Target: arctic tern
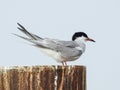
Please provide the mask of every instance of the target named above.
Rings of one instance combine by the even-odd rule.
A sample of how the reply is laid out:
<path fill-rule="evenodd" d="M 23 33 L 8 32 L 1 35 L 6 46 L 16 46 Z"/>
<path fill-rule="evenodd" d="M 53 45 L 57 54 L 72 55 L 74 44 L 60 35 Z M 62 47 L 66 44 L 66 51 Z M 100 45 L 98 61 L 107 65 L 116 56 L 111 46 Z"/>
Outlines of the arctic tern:
<path fill-rule="evenodd" d="M 40 48 L 41 52 L 42 51 L 49 56 L 50 56 L 56 60 L 57 62 L 61 62 L 63 66 L 67 66 L 67 62 L 69 61 L 73 61 L 77 59 L 85 52 L 85 48 L 86 48 L 85 42 L 89 41 L 96 42 L 93 39 L 89 38 L 87 34 L 83 32 L 75 32 L 73 36 L 72 35 L 72 40 L 70 41 L 66 41 L 54 39 L 46 38 L 39 37 L 39 36 L 32 33 L 28 32 L 26 28 L 24 28 L 21 24 L 17 23 L 19 25 L 18 29 L 26 35 L 28 37 L 19 36 L 21 35 L 13 34 L 15 35 L 32 43 L 33 43 L 34 46 Z"/>

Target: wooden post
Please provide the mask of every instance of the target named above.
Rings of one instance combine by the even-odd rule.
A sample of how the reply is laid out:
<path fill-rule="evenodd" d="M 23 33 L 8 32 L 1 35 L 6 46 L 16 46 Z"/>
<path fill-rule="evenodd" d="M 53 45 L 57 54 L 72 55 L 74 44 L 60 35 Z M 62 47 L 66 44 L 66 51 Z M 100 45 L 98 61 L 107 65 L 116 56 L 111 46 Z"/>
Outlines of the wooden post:
<path fill-rule="evenodd" d="M 16 66 L 14 67 L 0 67 L 0 90 L 86 90 L 86 70 L 85 66 L 65 66 L 67 67 L 59 66 L 22 66 L 20 67 Z"/>

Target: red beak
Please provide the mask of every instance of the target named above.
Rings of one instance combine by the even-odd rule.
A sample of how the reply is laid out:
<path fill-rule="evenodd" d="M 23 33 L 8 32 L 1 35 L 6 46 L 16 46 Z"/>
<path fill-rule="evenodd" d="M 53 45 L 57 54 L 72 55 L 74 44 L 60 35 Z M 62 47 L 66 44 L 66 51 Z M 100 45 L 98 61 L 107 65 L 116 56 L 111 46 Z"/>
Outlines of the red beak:
<path fill-rule="evenodd" d="M 94 42 L 96 41 L 90 38 L 87 38 L 86 41 L 90 41 Z"/>

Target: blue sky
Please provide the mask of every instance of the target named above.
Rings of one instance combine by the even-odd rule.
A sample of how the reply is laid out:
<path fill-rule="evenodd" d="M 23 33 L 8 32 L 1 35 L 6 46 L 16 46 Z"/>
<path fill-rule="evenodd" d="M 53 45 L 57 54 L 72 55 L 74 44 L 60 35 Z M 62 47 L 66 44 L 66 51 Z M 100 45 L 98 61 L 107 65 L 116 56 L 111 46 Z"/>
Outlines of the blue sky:
<path fill-rule="evenodd" d="M 72 35 L 77 31 L 82 31 L 88 34 L 88 36 L 96 40 L 96 43 L 93 43 L 87 42 L 86 52 L 82 55 L 82 57 L 77 60 L 73 62 L 70 62 L 67 64 L 72 65 L 85 65 L 87 68 L 87 86 L 88 90 L 119 90 L 120 72 L 119 67 L 120 69 L 120 60 L 119 62 L 120 57 L 120 53 L 119 49 L 120 43 L 119 39 L 120 37 L 120 1 L 118 0 L 98 0 L 100 1 L 94 0 L 58 0 L 16 0 L 4 0 L 0 1 L 0 39 L 1 43 L 0 52 L 0 59 L 1 61 L 0 66 L 14 66 L 19 65 L 17 66 L 29 65 L 27 66 L 36 65 L 60 65 L 62 64 L 56 62 L 56 61 L 45 55 L 41 53 L 39 49 L 29 45 L 30 43 L 27 42 L 11 34 L 12 33 L 16 33 L 22 35 L 24 35 L 18 30 L 17 29 L 17 22 L 21 23 L 24 26 L 31 32 L 38 35 L 42 37 L 46 37 L 64 40 L 71 40 Z"/>

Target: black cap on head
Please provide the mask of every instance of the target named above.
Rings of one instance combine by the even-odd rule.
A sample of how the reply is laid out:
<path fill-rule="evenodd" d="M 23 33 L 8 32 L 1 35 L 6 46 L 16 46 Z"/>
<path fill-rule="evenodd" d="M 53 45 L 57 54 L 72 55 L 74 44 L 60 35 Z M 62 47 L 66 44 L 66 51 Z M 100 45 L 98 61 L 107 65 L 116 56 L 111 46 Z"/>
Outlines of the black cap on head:
<path fill-rule="evenodd" d="M 72 38 L 73 42 L 76 38 L 84 36 L 84 37 L 88 38 L 87 34 L 83 32 L 76 32 L 73 36 Z"/>

